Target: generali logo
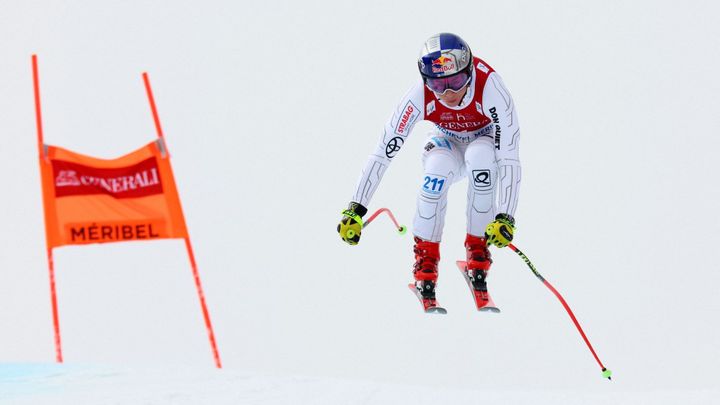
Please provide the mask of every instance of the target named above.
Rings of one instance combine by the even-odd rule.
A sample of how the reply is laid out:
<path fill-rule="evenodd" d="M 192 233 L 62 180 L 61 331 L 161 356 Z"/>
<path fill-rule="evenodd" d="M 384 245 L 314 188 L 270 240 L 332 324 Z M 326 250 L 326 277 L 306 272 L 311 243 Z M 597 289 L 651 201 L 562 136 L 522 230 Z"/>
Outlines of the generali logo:
<path fill-rule="evenodd" d="M 61 170 L 57 176 L 55 183 L 56 187 L 73 186 L 78 186 L 82 184 L 77 175 L 76 171 L 72 170 Z"/>
<path fill-rule="evenodd" d="M 431 121 L 440 127 L 449 130 L 459 132 L 476 131 L 484 127 L 490 123 L 491 119 L 483 114 L 475 111 L 469 106 L 461 111 L 442 111 L 439 115 L 438 119 L 434 119 Z"/>
<path fill-rule="evenodd" d="M 130 166 L 118 168 L 98 168 L 65 161 L 52 160 L 56 197 L 79 195 L 107 194 L 115 198 L 134 198 L 157 194 L 161 194 L 163 190 L 158 166 L 155 156 Z"/>

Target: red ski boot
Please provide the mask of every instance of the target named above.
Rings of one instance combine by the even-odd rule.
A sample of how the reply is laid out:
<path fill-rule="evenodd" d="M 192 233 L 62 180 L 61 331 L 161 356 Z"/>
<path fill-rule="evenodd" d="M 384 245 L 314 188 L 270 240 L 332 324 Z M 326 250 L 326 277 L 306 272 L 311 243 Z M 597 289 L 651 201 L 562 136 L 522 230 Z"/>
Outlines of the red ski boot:
<path fill-rule="evenodd" d="M 439 243 L 435 242 L 425 241 L 415 236 L 415 241 L 414 252 L 416 261 L 414 265 L 413 274 L 416 281 L 414 284 L 409 284 L 409 288 L 414 292 L 422 304 L 426 313 L 438 313 L 445 314 L 446 310 L 438 305 L 435 294 L 435 289 L 438 273 L 436 268 L 440 258 L 439 251 Z"/>
<path fill-rule="evenodd" d="M 467 262 L 458 261 L 457 264 L 463 275 L 473 295 L 478 310 L 483 311 L 500 312 L 499 308 L 497 308 L 489 294 L 487 288 L 486 277 L 492 263 L 491 256 L 484 237 L 479 237 L 467 234 L 465 245 L 467 252 Z"/>

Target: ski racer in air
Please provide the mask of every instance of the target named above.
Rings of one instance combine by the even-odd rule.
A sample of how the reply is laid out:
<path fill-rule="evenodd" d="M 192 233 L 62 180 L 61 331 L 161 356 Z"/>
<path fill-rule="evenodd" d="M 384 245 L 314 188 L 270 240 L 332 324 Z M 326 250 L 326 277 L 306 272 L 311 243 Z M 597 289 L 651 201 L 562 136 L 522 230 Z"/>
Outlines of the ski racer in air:
<path fill-rule="evenodd" d="M 422 153 L 424 172 L 418 183 L 417 207 L 413 223 L 414 245 L 413 286 L 427 313 L 437 307 L 436 290 L 440 252 L 449 187 L 467 177 L 467 231 L 465 242 L 467 261 L 461 267 L 467 282 L 473 291 L 478 309 L 496 310 L 487 292 L 486 280 L 492 261 L 488 246 L 505 247 L 512 241 L 515 228 L 514 214 L 517 206 L 521 175 L 519 152 L 520 129 L 514 103 L 501 78 L 489 64 L 473 55 L 467 43 L 456 34 L 441 33 L 428 38 L 417 61 L 421 78 L 401 100 L 391 118 L 386 122 L 377 147 L 367 160 L 350 203 L 338 226 L 340 237 L 351 246 L 360 241 L 364 216 L 371 199 L 388 167 L 403 145 L 417 122 L 427 120 L 434 124 Z"/>

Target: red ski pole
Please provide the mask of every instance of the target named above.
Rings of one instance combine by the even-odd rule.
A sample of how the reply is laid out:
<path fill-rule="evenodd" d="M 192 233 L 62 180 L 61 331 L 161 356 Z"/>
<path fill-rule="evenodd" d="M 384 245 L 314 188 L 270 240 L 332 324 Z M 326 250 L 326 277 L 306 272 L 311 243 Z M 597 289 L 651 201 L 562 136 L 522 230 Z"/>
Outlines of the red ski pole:
<path fill-rule="evenodd" d="M 400 235 L 406 234 L 407 229 L 404 225 L 400 225 L 395 218 L 391 211 L 387 208 L 381 208 L 376 211 L 365 221 L 363 225 L 363 229 L 369 226 L 371 222 L 375 220 L 379 215 L 383 213 L 387 213 L 387 214 L 393 223 L 397 230 Z"/>
<path fill-rule="evenodd" d="M 371 223 L 381 214 L 384 212 L 389 216 L 397 230 L 400 235 L 405 234 L 407 229 L 404 225 L 400 225 L 395 218 L 391 211 L 387 208 L 380 208 L 375 212 L 363 223 L 359 216 L 355 214 L 345 214 L 349 211 L 344 212 L 345 215 L 356 215 L 357 218 L 353 218 L 362 225 L 362 229 L 365 229 Z M 352 230 L 347 230 L 347 237 L 351 239 L 355 236 L 355 232 Z"/>
<path fill-rule="evenodd" d="M 507 246 L 521 257 L 529 267 L 534 274 L 547 288 L 551 290 L 561 303 L 569 315 L 593 356 L 602 370 L 602 376 L 607 379 L 611 380 L 612 371 L 605 367 L 597 355 L 589 340 L 585 334 L 574 314 L 567 303 L 558 291 L 539 273 L 526 255 L 511 243 Z"/>

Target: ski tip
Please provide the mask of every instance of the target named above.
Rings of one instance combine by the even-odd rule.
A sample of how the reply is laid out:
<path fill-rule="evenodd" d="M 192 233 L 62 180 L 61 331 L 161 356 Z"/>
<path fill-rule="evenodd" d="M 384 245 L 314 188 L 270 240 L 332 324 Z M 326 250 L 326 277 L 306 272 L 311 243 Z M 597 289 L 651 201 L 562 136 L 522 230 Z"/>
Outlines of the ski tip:
<path fill-rule="evenodd" d="M 498 307 L 490 306 L 486 306 L 478 309 L 479 311 L 484 312 L 496 313 L 500 313 L 501 311 Z"/>
<path fill-rule="evenodd" d="M 447 314 L 447 310 L 445 308 L 439 307 L 432 307 L 425 310 L 426 313 L 431 314 Z"/>
<path fill-rule="evenodd" d="M 611 381 L 612 380 L 611 375 L 612 377 L 612 371 L 606 368 L 603 368 L 602 370 L 602 374 L 603 378 L 606 378 Z"/>

